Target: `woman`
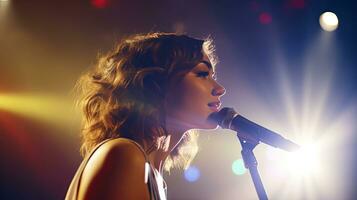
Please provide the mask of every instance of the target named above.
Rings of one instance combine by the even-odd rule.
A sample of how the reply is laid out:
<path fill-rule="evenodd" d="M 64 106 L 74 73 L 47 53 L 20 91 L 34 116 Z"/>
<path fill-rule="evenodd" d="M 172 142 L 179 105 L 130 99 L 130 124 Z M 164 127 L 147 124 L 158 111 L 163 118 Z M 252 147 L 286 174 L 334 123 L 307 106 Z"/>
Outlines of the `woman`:
<path fill-rule="evenodd" d="M 114 51 L 100 59 L 95 69 L 81 78 L 78 84 L 82 90 L 81 104 L 84 114 L 81 151 L 85 157 L 74 178 L 67 193 L 66 199 L 136 199 L 140 200 L 153 199 L 166 199 L 166 185 L 162 177 L 163 169 L 168 171 L 173 167 L 187 167 L 197 152 L 196 137 L 192 129 L 212 129 L 217 127 L 216 123 L 209 121 L 208 116 L 220 108 L 220 97 L 225 93 L 225 89 L 216 82 L 214 72 L 215 61 L 211 41 L 195 39 L 187 36 L 170 33 L 152 33 L 145 35 L 136 35 L 123 40 Z"/>

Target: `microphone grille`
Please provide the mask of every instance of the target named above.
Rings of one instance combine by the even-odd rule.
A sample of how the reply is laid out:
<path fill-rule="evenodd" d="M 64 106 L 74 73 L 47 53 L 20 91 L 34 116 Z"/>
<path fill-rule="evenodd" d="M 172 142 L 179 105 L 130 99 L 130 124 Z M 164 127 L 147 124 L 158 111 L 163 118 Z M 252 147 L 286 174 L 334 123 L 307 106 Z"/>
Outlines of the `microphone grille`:
<path fill-rule="evenodd" d="M 218 125 L 222 127 L 222 128 L 229 129 L 231 125 L 233 119 L 237 114 L 233 108 L 230 108 L 227 107 L 223 108 L 218 112 L 212 114 L 211 117 L 214 121 L 218 123 Z"/>

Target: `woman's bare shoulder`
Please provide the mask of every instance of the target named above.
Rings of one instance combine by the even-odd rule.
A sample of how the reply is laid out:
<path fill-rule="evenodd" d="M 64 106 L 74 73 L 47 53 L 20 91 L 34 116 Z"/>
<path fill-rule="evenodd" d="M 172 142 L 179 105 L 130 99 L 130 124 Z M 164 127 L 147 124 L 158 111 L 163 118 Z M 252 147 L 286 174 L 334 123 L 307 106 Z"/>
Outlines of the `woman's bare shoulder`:
<path fill-rule="evenodd" d="M 118 138 L 109 141 L 102 145 L 103 146 L 97 150 L 99 150 L 99 154 L 103 154 L 109 156 L 107 157 L 112 157 L 120 159 L 124 156 L 128 156 L 130 157 L 132 161 L 137 161 L 141 162 L 145 161 L 145 157 L 144 153 L 137 144 L 136 144 L 132 141 L 128 139 L 122 138 Z"/>
<path fill-rule="evenodd" d="M 134 142 L 127 139 L 121 138 L 117 138 L 119 139 L 114 139 L 107 142 L 97 149 L 92 156 L 88 164 L 91 162 L 96 162 L 96 166 L 101 163 L 104 164 L 110 164 L 111 166 L 120 165 L 120 166 L 135 165 L 129 167 L 134 167 L 137 165 L 144 165 L 145 161 L 145 157 L 144 153 Z"/>
<path fill-rule="evenodd" d="M 140 198 L 145 199 L 146 195 L 148 194 L 147 187 L 144 181 L 145 179 L 145 156 L 141 149 L 133 142 L 127 139 L 115 139 L 107 142 L 97 149 L 89 160 L 82 176 L 80 187 L 80 192 L 79 194 L 90 199 L 100 198 L 105 196 L 125 198 L 125 199 Z M 129 191 L 143 191 L 141 192 L 132 193 Z"/>

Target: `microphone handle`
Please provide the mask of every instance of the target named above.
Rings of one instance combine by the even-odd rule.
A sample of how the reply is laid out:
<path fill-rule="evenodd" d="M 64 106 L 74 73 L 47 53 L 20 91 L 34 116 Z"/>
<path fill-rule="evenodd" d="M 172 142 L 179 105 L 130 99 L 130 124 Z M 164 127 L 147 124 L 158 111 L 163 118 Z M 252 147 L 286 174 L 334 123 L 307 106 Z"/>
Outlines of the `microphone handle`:
<path fill-rule="evenodd" d="M 255 141 L 256 142 L 262 142 L 269 145 L 288 151 L 294 151 L 299 148 L 299 146 L 291 141 L 286 139 L 277 133 L 274 132 L 255 123 L 247 119 L 240 115 L 236 115 L 233 119 L 231 123 L 231 129 L 238 131 L 238 135 L 246 139 Z"/>

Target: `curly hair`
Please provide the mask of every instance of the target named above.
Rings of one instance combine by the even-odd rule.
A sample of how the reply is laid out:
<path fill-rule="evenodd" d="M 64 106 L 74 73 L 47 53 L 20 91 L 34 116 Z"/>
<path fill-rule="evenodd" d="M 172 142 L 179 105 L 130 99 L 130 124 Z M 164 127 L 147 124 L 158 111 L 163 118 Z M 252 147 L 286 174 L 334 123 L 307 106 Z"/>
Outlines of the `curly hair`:
<path fill-rule="evenodd" d="M 83 114 L 81 132 L 82 143 L 81 148 L 82 157 L 87 155 L 97 144 L 106 139 L 121 137 L 131 139 L 139 143 L 144 140 L 156 143 L 160 137 L 168 135 L 165 124 L 165 113 L 164 104 L 168 85 L 176 83 L 197 64 L 203 57 L 203 51 L 207 54 L 214 66 L 216 62 L 213 45 L 210 39 L 202 40 L 183 35 L 172 33 L 150 33 L 130 36 L 120 42 L 114 50 L 105 55 L 100 57 L 95 67 L 81 77 L 77 83 L 76 88 L 80 89 L 78 102 Z M 197 133 L 189 131 L 184 134 L 183 141 L 173 150 L 165 161 L 165 170 L 169 171 L 172 167 L 187 168 L 197 153 Z"/>

